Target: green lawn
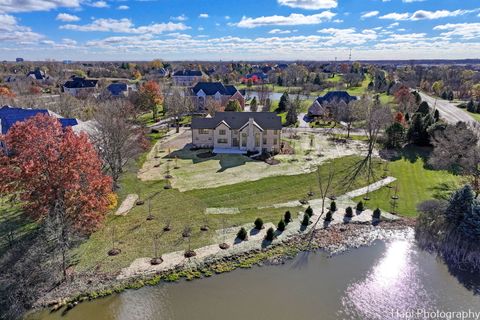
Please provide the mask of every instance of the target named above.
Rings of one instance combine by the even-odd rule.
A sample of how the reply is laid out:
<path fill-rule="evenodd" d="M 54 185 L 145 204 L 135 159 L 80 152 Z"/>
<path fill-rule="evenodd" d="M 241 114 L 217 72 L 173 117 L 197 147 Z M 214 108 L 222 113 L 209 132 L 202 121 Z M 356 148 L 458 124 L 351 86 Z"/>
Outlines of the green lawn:
<path fill-rule="evenodd" d="M 77 267 L 79 271 L 92 270 L 97 267 L 104 271 L 116 271 L 129 265 L 135 258 L 152 256 L 153 237 L 160 234 L 160 249 L 161 253 L 186 249 L 188 244 L 181 234 L 186 225 L 192 227 L 191 247 L 195 248 L 214 243 L 216 235 L 215 229 L 222 229 L 224 218 L 226 227 L 236 226 L 255 221 L 255 217 L 262 217 L 265 222 L 277 223 L 287 209 L 281 208 L 257 209 L 259 207 L 305 198 L 311 187 L 316 192 L 317 182 L 315 173 L 286 176 L 276 176 L 254 181 L 207 189 L 200 189 L 184 192 L 163 189 L 164 181 L 141 182 L 134 173 L 134 167 L 121 178 L 120 201 L 129 193 L 139 193 L 142 199 L 155 195 L 151 200 L 151 206 L 155 219 L 150 221 L 145 220 L 148 214 L 148 200 L 143 206 L 137 206 L 126 216 L 121 217 L 110 215 L 104 227 L 93 235 L 75 251 L 79 263 Z M 359 157 L 346 157 L 334 160 L 336 171 L 333 193 L 340 194 L 346 192 L 344 180 L 348 169 Z M 232 215 L 205 215 L 205 208 L 216 207 L 239 208 L 240 213 Z M 111 247 L 113 228 L 118 238 L 118 247 L 123 251 L 119 256 L 110 257 L 106 254 Z M 366 179 L 359 179 L 351 188 L 356 188 L 366 185 Z M 169 219 L 173 230 L 164 233 L 162 228 Z M 211 231 L 200 231 L 200 226 L 205 223 L 206 219 Z M 324 164 L 321 168 L 322 177 L 327 174 L 328 167 Z M 377 171 L 381 171 L 381 166 L 377 164 Z"/>
<path fill-rule="evenodd" d="M 385 187 L 370 194 L 371 199 L 367 204 L 370 208 L 374 208 L 378 207 L 385 211 L 391 211 L 391 197 L 395 191 L 395 187 L 398 187 L 398 211 L 401 215 L 408 216 L 416 216 L 417 212 L 416 207 L 420 202 L 434 198 L 439 198 L 447 195 L 462 183 L 463 177 L 455 176 L 445 171 L 439 171 L 426 168 L 425 159 L 429 153 L 429 149 L 422 149 L 414 147 L 410 147 L 405 150 L 401 158 L 395 161 L 390 162 L 386 174 L 397 178 L 397 181 L 392 184 L 393 188 L 389 189 Z M 354 201 L 359 201 L 363 199 L 359 197 Z"/>
<path fill-rule="evenodd" d="M 475 113 L 464 110 L 466 109 L 462 109 L 458 108 L 462 111 L 460 112 L 466 112 L 475 119 L 475 120 L 480 122 L 480 115 L 479 113 Z"/>

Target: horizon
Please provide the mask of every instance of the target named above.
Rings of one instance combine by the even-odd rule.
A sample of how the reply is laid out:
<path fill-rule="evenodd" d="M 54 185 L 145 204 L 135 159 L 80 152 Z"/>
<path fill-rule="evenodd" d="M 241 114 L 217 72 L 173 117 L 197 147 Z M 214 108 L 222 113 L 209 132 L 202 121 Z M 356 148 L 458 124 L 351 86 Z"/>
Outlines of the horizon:
<path fill-rule="evenodd" d="M 480 58 L 480 5 L 472 0 L 461 3 L 451 0 L 368 0 L 361 3 L 353 0 L 266 0 L 261 2 L 250 0 L 240 2 L 230 1 L 203 1 L 194 6 L 190 0 L 154 0 L 150 1 L 120 0 L 101 1 L 89 0 L 31 0 L 11 2 L 0 0 L 0 30 L 4 31 L 0 39 L 3 44 L 0 55 L 2 60 L 15 60 L 18 56 L 30 61 L 44 61 L 49 59 L 83 61 L 122 61 L 126 60 L 147 61 L 155 59 L 185 61 L 332 61 L 431 60 L 459 60 Z"/>

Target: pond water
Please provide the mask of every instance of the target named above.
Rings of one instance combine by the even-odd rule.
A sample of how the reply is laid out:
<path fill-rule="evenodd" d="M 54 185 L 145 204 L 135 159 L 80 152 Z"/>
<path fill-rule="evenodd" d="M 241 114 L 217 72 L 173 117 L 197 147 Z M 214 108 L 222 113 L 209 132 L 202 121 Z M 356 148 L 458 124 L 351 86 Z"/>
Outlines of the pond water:
<path fill-rule="evenodd" d="M 242 320 L 249 319 L 299 319 L 362 319 L 375 320 L 402 319 L 427 319 L 426 313 L 414 317 L 406 318 L 405 311 L 422 310 L 433 312 L 471 311 L 480 313 L 480 297 L 473 294 L 479 283 L 478 275 L 465 274 L 461 277 L 463 285 L 449 271 L 446 265 L 434 256 L 418 249 L 412 240 L 394 240 L 386 243 L 378 241 L 372 246 L 353 250 L 329 259 L 323 252 L 301 254 L 284 265 L 258 267 L 240 270 L 190 282 L 167 283 L 135 290 L 130 290 L 120 294 L 81 304 L 62 317 L 60 313 L 41 312 L 31 319 L 67 319 L 71 320 L 90 319 L 108 320 L 147 319 L 156 320 L 185 319 L 207 320 L 216 319 Z M 478 319 L 474 317 L 465 319 Z"/>

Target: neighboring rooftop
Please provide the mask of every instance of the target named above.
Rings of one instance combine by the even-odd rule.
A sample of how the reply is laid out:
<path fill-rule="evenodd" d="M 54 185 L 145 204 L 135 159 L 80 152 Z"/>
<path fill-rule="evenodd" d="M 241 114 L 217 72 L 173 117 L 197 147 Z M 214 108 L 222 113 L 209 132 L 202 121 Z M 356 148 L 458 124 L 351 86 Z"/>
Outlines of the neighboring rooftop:
<path fill-rule="evenodd" d="M 79 77 L 75 77 L 65 82 L 64 87 L 72 89 L 75 88 L 92 88 L 96 86 L 98 81 L 99 80 L 84 79 L 86 78 Z"/>
<path fill-rule="evenodd" d="M 277 130 L 281 130 L 282 128 L 281 118 L 272 112 L 217 112 L 214 117 L 206 118 L 193 118 L 191 127 L 194 129 L 214 129 L 217 125 L 223 121 L 233 130 L 238 130 L 248 122 L 250 118 L 253 118 L 256 123 L 263 129 Z"/>
<path fill-rule="evenodd" d="M 208 96 L 214 95 L 218 92 L 222 95 L 227 95 L 231 96 L 233 95 L 238 91 L 235 86 L 231 85 L 227 85 L 225 86 L 220 82 L 198 82 L 192 89 L 192 90 L 196 95 L 201 90 Z"/>
<path fill-rule="evenodd" d="M 127 84 L 123 83 L 111 83 L 107 88 L 108 91 L 114 96 L 118 96 L 122 94 L 124 92 L 128 90 L 128 88 Z"/>
<path fill-rule="evenodd" d="M 357 100 L 357 98 L 358 97 L 349 95 L 348 92 L 344 91 L 331 91 L 322 96 L 323 97 L 319 97 L 315 100 L 320 104 L 322 104 L 326 102 L 328 103 L 334 101 L 343 101 L 348 104 L 352 101 Z"/>
<path fill-rule="evenodd" d="M 199 77 L 203 76 L 202 72 L 198 70 L 180 70 L 174 72 L 173 76 L 180 76 L 191 77 L 195 76 Z"/>
<path fill-rule="evenodd" d="M 31 109 L 21 108 L 8 106 L 4 106 L 0 108 L 0 126 L 2 134 L 6 134 L 13 125 L 18 122 L 24 121 L 39 114 L 43 114 L 47 115 L 56 116 L 45 109 Z M 78 124 L 77 119 L 59 118 L 57 117 L 63 127 L 71 126 L 72 127 Z"/>

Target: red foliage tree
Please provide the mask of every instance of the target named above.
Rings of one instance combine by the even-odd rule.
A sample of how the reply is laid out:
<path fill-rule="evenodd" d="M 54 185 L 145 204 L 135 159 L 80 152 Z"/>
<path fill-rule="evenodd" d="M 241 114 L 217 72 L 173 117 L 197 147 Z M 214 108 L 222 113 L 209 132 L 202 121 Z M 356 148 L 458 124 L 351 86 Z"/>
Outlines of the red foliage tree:
<path fill-rule="evenodd" d="M 398 112 L 395 114 L 394 121 L 398 123 L 399 123 L 403 126 L 407 125 L 406 124 L 405 118 L 402 112 Z"/>
<path fill-rule="evenodd" d="M 18 194 L 26 214 L 36 220 L 44 220 L 56 210 L 61 212 L 62 219 L 77 232 L 87 234 L 100 226 L 104 219 L 110 201 L 108 196 L 111 192 L 112 180 L 101 172 L 101 162 L 94 148 L 85 134 L 76 135 L 71 128 L 63 128 L 56 118 L 40 114 L 25 121 L 16 123 L 5 135 L 0 137 L 8 149 L 8 153 L 0 154 L 0 192 Z"/>
<path fill-rule="evenodd" d="M 403 85 L 394 92 L 395 100 L 399 107 L 399 111 L 403 113 L 402 114 L 415 112 L 416 107 L 415 102 L 415 98 L 408 87 L 404 85 Z"/>
<path fill-rule="evenodd" d="M 0 86 L 0 96 L 6 97 L 9 98 L 13 98 L 15 97 L 15 93 L 13 92 L 12 91 L 9 87 L 5 86 Z"/>

